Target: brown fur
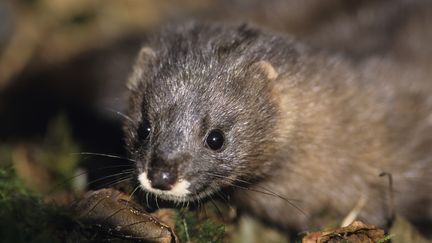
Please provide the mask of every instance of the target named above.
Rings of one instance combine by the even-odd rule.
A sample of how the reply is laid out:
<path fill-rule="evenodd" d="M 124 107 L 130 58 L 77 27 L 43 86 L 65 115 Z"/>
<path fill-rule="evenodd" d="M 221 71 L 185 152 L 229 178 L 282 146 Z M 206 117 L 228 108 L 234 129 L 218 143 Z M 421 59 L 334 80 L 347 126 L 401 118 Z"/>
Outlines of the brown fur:
<path fill-rule="evenodd" d="M 145 48 L 143 60 L 138 61 L 132 78 L 129 120 L 125 123 L 126 141 L 132 157 L 137 160 L 138 172 L 147 171 L 151 160 L 158 156 L 160 170 L 176 167 L 176 176 L 190 181 L 193 196 L 185 198 L 165 198 L 171 200 L 198 200 L 226 187 L 232 187 L 235 204 L 264 220 L 285 229 L 306 230 L 324 222 L 323 215 L 330 216 L 339 223 L 362 198 L 368 198 L 359 215 L 363 221 L 385 227 L 392 219 L 392 203 L 397 212 L 420 226 L 430 225 L 432 220 L 432 154 L 430 150 L 432 143 L 432 108 L 430 75 L 416 68 L 377 59 L 365 58 L 358 63 L 343 55 L 326 53 L 297 42 L 290 37 L 264 32 L 244 26 L 233 27 L 189 24 L 163 31 Z M 211 151 L 202 143 L 208 131 L 216 127 L 225 133 L 226 145 L 221 151 Z M 144 140 L 140 140 L 138 132 L 145 117 L 152 125 L 152 133 Z M 386 177 L 379 177 L 384 172 L 390 174 L 394 181 L 392 190 Z M 281 197 L 300 199 L 293 206 Z M 248 186 L 250 190 L 239 189 L 237 185 Z M 273 195 L 252 192 L 264 190 Z"/>
<path fill-rule="evenodd" d="M 252 195 L 244 192 L 237 196 L 241 202 L 257 215 L 278 225 L 288 225 L 293 228 L 305 230 L 331 215 L 337 224 L 351 211 L 362 197 L 367 198 L 366 205 L 361 211 L 359 218 L 373 224 L 385 227 L 393 218 L 391 206 L 395 203 L 397 212 L 416 223 L 430 220 L 432 212 L 431 201 L 432 183 L 429 178 L 432 174 L 432 157 L 430 149 L 432 145 L 432 105 L 429 96 L 431 87 L 425 87 L 428 77 L 413 73 L 401 67 L 388 65 L 379 61 L 370 60 L 358 70 L 343 63 L 343 59 L 337 59 L 330 63 L 303 63 L 310 66 L 319 65 L 317 69 L 311 68 L 295 78 L 285 76 L 278 79 L 274 84 L 274 96 L 278 102 L 280 126 L 276 128 L 282 136 L 279 141 L 285 144 L 285 158 L 278 170 L 272 171 L 266 179 L 257 185 L 254 189 L 268 188 L 279 195 L 302 200 L 295 204 L 303 210 L 305 214 L 293 207 L 287 206 L 286 202 L 268 195 Z M 386 177 L 379 177 L 382 172 L 390 173 L 394 181 L 393 188 L 391 188 Z M 393 203 L 390 195 L 392 189 L 395 196 Z M 401 74 L 401 70 L 407 73 Z"/>

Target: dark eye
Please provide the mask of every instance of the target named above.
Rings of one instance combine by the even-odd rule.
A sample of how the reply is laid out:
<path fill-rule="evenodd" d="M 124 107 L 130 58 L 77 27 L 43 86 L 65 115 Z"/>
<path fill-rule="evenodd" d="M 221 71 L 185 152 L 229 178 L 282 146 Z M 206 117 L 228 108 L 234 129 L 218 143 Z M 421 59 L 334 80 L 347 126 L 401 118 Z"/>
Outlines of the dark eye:
<path fill-rule="evenodd" d="M 224 137 L 222 131 L 216 129 L 211 131 L 210 132 L 206 138 L 206 142 L 209 148 L 211 148 L 212 150 L 216 150 L 221 149 L 224 143 Z"/>
<path fill-rule="evenodd" d="M 146 119 L 145 118 L 139 127 L 138 130 L 138 136 L 140 140 L 146 140 L 148 137 L 151 131 L 151 129 L 150 122 Z"/>

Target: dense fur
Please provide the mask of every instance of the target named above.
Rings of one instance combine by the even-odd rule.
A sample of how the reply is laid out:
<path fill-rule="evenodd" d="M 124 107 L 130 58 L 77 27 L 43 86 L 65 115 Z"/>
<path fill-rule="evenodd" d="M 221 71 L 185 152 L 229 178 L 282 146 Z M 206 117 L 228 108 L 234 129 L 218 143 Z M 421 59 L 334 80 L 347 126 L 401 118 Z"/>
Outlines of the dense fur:
<path fill-rule="evenodd" d="M 339 221 L 362 200 L 366 202 L 358 218 L 384 227 L 391 219 L 393 202 L 398 212 L 413 222 L 424 226 L 432 222 L 432 154 L 430 150 L 432 139 L 432 120 L 429 76 L 411 67 L 401 67 L 384 60 L 367 60 L 355 64 L 346 56 L 329 54 L 298 43 L 290 37 L 265 32 L 246 26 L 202 25 L 191 23 L 167 28 L 150 41 L 140 54 L 129 84 L 130 92 L 129 120 L 125 123 L 126 143 L 132 157 L 137 160 L 137 171 L 142 174 L 150 165 L 162 168 L 175 168 L 178 177 L 190 181 L 191 196 L 164 198 L 176 201 L 190 201 L 205 197 L 224 187 L 237 183 L 253 190 L 272 192 L 286 198 L 295 198 L 302 201 L 294 202 L 304 213 L 280 197 L 238 189 L 232 195 L 236 204 L 263 219 L 282 228 L 300 230 L 309 229 L 325 215 Z M 222 150 L 214 151 L 205 146 L 205 138 L 209 131 L 216 128 L 223 130 L 226 141 Z M 151 123 L 152 132 L 144 142 L 137 133 L 145 118 Z M 386 177 L 378 176 L 383 172 L 391 173 L 393 180 L 393 191 Z M 394 191 L 394 200 L 390 195 Z"/>

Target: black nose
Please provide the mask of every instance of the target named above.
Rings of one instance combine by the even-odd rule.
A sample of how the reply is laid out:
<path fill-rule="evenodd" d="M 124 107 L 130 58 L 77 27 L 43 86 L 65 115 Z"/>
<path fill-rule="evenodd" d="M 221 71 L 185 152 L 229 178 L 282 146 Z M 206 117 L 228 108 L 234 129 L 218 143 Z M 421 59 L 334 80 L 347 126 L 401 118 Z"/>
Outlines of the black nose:
<path fill-rule="evenodd" d="M 159 168 L 154 168 L 156 169 L 150 169 L 148 173 L 148 178 L 150 181 L 152 187 L 156 189 L 164 190 L 168 190 L 172 189 L 172 188 L 175 183 L 177 179 L 177 174 L 176 172 L 172 170 Z"/>

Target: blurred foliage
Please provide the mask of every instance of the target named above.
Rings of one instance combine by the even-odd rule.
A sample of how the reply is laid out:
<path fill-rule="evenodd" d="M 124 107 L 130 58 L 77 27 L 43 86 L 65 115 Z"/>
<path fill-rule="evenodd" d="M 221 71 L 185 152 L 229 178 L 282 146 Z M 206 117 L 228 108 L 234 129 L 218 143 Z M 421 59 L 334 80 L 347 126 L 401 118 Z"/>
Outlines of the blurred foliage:
<path fill-rule="evenodd" d="M 55 182 L 63 181 L 58 189 L 72 189 L 71 178 L 78 165 L 78 158 L 70 155 L 72 151 L 77 152 L 78 148 L 71 138 L 68 124 L 64 116 L 59 116 L 52 123 L 44 142 L 40 146 L 30 145 L 0 145 L 0 241 L 5 242 L 86 242 L 88 238 L 83 234 L 81 226 L 74 218 L 68 208 L 45 202 L 51 194 L 42 195 L 42 192 L 52 189 Z M 36 181 L 42 178 L 49 180 L 42 183 Z M 39 175 L 39 173 L 52 175 L 47 177 Z M 43 184 L 48 188 L 37 188 Z"/>
<path fill-rule="evenodd" d="M 263 242 L 272 243 L 298 242 L 301 242 L 301 238 L 294 235 L 289 235 L 283 234 L 279 231 L 264 224 L 258 221 L 249 215 L 241 215 L 236 225 L 230 225 L 230 242 L 239 243 L 259 243 Z"/>
<path fill-rule="evenodd" d="M 427 239 L 418 232 L 419 231 L 405 219 L 399 215 L 397 215 L 394 223 L 389 233 L 389 237 L 391 237 L 391 242 L 394 243 L 402 243 L 409 242 L 422 243 L 426 243 L 431 242 L 431 239 Z"/>
<path fill-rule="evenodd" d="M 5 154 L 10 154 L 8 148 L 4 147 L 0 147 L 0 156 L 2 157 L 0 160 L 2 163 L 0 169 L 0 201 L 6 200 L 16 195 L 21 196 L 30 194 L 22 181 L 17 177 L 13 168 L 9 160 L 6 160 L 3 158 Z M 5 162 L 4 161 L 9 161 L 9 163 Z"/>
<path fill-rule="evenodd" d="M 79 231 L 79 225 L 70 214 L 67 209 L 53 205 L 44 203 L 42 198 L 35 195 L 26 188 L 24 182 L 18 177 L 13 168 L 10 149 L 3 145 L 0 149 L 0 159 L 1 163 L 0 174 L 0 241 L 5 242 L 72 242 L 79 239 L 79 241 L 84 240 Z"/>
<path fill-rule="evenodd" d="M 4 0 L 11 14 L 9 22 L 14 22 L 7 28 L 14 28 L 10 33 L 6 33 L 4 38 L 9 40 L 5 47 L 3 53 L 0 49 L 0 90 L 17 74 L 30 64 L 38 65 L 59 63 L 88 50 L 106 45 L 125 35 L 132 33 L 140 33 L 157 25 L 169 18 L 189 12 L 195 9 L 199 9 L 210 5 L 213 1 L 205 0 L 196 1 L 192 0 L 164 1 L 150 0 L 126 0 L 122 1 L 112 0 L 94 0 L 90 1 L 82 0 Z"/>
<path fill-rule="evenodd" d="M 79 146 L 73 141 L 67 120 L 64 115 L 58 115 L 48 126 L 48 130 L 42 142 L 38 143 L 28 143 L 16 145 L 12 148 L 12 161 L 17 174 L 24 182 L 26 186 L 34 191 L 45 193 L 49 191 L 72 190 L 82 190 L 85 188 L 78 188 L 73 184 L 79 179 L 76 175 L 79 163 L 79 156 L 75 155 L 79 150 Z"/>
<path fill-rule="evenodd" d="M 43 162 L 45 166 L 57 176 L 59 181 L 65 181 L 64 186 L 72 190 L 72 182 L 74 181 L 69 178 L 73 178 L 78 167 L 79 157 L 73 154 L 80 152 L 79 146 L 72 140 L 72 134 L 65 116 L 60 114 L 51 124 L 50 129 L 42 148 L 36 152 L 36 159 Z"/>

